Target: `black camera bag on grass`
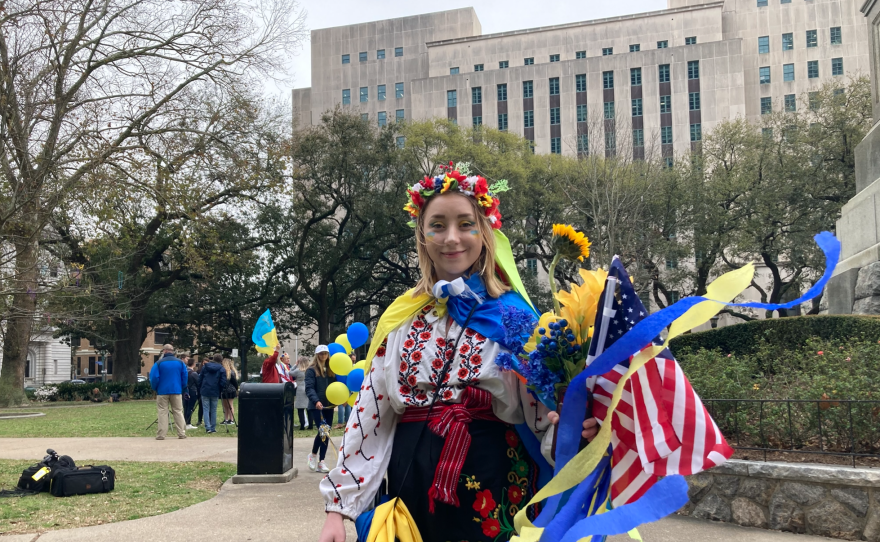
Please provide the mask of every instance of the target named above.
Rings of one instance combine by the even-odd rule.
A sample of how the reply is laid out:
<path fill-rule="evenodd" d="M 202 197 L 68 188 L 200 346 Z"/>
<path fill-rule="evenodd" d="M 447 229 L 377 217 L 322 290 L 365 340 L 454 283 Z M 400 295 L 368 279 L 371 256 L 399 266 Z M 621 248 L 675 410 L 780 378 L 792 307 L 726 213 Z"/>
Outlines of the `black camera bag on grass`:
<path fill-rule="evenodd" d="M 18 488 L 27 492 L 49 492 L 50 478 L 53 473 L 76 468 L 74 460 L 68 456 L 59 456 L 53 449 L 47 450 L 48 455 L 40 462 L 24 469 L 17 485 Z"/>
<path fill-rule="evenodd" d="M 105 465 L 87 465 L 73 469 L 64 469 L 53 471 L 50 478 L 49 489 L 51 494 L 58 497 L 109 492 L 115 488 L 115 470 Z"/>

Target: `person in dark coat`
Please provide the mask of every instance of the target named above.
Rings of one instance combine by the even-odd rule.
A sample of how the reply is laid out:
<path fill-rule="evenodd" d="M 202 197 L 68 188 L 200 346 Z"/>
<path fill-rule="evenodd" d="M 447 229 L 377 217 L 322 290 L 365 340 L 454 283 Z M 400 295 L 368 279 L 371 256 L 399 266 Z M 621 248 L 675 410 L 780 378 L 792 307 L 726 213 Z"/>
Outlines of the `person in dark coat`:
<path fill-rule="evenodd" d="M 205 428 L 207 433 L 216 433 L 216 427 L 217 405 L 222 392 L 227 387 L 227 380 L 225 371 L 222 365 L 223 356 L 217 353 L 210 361 L 203 366 L 200 378 L 199 390 L 204 411 Z"/>
<path fill-rule="evenodd" d="M 183 360 L 187 366 L 187 388 L 189 396 L 184 405 L 184 416 L 187 430 L 196 429 L 191 423 L 191 418 L 196 405 L 199 401 L 199 374 L 194 370 L 195 360 L 189 356 L 184 356 Z"/>
<path fill-rule="evenodd" d="M 306 393 L 309 399 L 308 406 L 311 420 L 317 431 L 312 450 L 308 457 L 308 465 L 310 470 L 325 473 L 329 471 L 324 462 L 327 449 L 327 439 L 321 437 L 321 424 L 332 426 L 334 410 L 333 406 L 326 398 L 326 388 L 336 379 L 329 367 L 329 348 L 325 345 L 319 345 L 316 349 L 314 358 L 305 375 Z"/>

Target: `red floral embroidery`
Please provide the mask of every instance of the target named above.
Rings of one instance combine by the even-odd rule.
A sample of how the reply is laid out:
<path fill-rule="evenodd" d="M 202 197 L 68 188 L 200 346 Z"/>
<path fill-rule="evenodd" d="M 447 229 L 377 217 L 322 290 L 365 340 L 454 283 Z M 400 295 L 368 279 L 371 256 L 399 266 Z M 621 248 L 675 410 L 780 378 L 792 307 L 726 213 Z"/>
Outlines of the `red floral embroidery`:
<path fill-rule="evenodd" d="M 465 330 L 465 332 L 466 336 L 471 337 L 473 337 L 476 333 L 475 331 L 469 328 Z"/>
<path fill-rule="evenodd" d="M 431 333 L 429 332 L 423 332 L 420 334 L 420 338 L 423 340 L 429 340 L 431 337 Z"/>
<path fill-rule="evenodd" d="M 426 327 L 426 326 L 425 322 L 419 319 L 413 322 L 412 326 L 417 329 L 421 329 Z"/>
<path fill-rule="evenodd" d="M 512 448 L 516 448 L 519 443 L 519 438 L 517 434 L 513 431 L 507 431 L 505 435 L 506 440 L 508 445 Z"/>
<path fill-rule="evenodd" d="M 489 489 L 488 489 L 477 492 L 473 506 L 474 510 L 479 513 L 483 518 L 487 518 L 494 509 L 496 504 Z"/>
<path fill-rule="evenodd" d="M 415 375 L 411 375 L 407 377 L 407 381 L 410 386 L 416 386 L 417 382 L 417 379 Z"/>
<path fill-rule="evenodd" d="M 406 339 L 403 345 L 405 347 L 403 348 L 409 349 L 413 348 L 414 344 L 415 346 L 415 341 L 411 339 Z"/>
<path fill-rule="evenodd" d="M 408 366 L 406 362 L 401 362 L 400 367 L 401 368 L 399 368 L 401 372 L 405 372 L 408 368 Z"/>
<path fill-rule="evenodd" d="M 422 357 L 422 352 L 418 351 L 414 351 L 416 352 L 413 352 L 411 357 L 414 361 L 419 362 L 421 361 Z"/>
<path fill-rule="evenodd" d="M 444 348 L 446 345 L 446 340 L 442 337 L 438 337 L 435 342 L 436 342 L 436 345 L 440 348 Z"/>
<path fill-rule="evenodd" d="M 459 349 L 459 351 L 461 354 L 465 354 L 470 351 L 470 347 L 468 344 L 464 344 Z"/>
<path fill-rule="evenodd" d="M 515 485 L 508 488 L 508 497 L 511 503 L 517 505 L 522 501 L 523 497 L 523 492 L 521 487 Z"/>
<path fill-rule="evenodd" d="M 384 357 L 386 354 L 386 348 L 383 346 L 377 350 L 376 356 L 379 357 Z"/>
<path fill-rule="evenodd" d="M 488 537 L 496 537 L 500 533 L 501 529 L 499 521 L 495 519 L 485 519 L 481 524 L 484 535 Z"/>
<path fill-rule="evenodd" d="M 435 369 L 441 369 L 443 365 L 443 361 L 437 358 L 435 358 L 432 363 L 432 367 Z"/>
<path fill-rule="evenodd" d="M 453 395 L 453 394 L 452 390 L 448 389 L 447 389 L 443 392 L 442 396 L 443 400 L 448 400 L 452 399 Z M 448 379 L 448 374 L 447 377 Z"/>
<path fill-rule="evenodd" d="M 481 365 L 482 361 L 482 357 L 478 354 L 475 354 L 470 357 L 470 363 L 473 365 L 477 366 Z"/>
<path fill-rule="evenodd" d="M 460 368 L 458 372 L 458 375 L 459 379 L 464 380 L 468 375 L 468 370 L 465 368 Z"/>
<path fill-rule="evenodd" d="M 415 388 L 418 383 L 419 366 L 424 356 L 424 351 L 433 335 L 432 328 L 424 319 L 423 313 L 413 322 L 402 348 L 400 370 L 398 382 L 401 386 L 401 393 L 404 404 L 408 405 L 421 406 L 427 403 L 427 398 L 421 401 L 418 397 L 419 391 Z M 425 308 L 430 310 L 430 306 Z M 408 391 L 403 392 L 404 388 Z"/>

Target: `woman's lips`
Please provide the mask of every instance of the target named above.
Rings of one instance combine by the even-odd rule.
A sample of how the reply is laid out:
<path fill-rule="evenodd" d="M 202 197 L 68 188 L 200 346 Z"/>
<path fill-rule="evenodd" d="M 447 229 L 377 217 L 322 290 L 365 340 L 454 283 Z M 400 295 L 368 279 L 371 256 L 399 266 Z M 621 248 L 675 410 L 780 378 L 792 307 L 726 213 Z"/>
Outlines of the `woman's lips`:
<path fill-rule="evenodd" d="M 446 258 L 455 258 L 462 255 L 466 251 L 458 251 L 456 252 L 444 252 L 440 254 Z"/>

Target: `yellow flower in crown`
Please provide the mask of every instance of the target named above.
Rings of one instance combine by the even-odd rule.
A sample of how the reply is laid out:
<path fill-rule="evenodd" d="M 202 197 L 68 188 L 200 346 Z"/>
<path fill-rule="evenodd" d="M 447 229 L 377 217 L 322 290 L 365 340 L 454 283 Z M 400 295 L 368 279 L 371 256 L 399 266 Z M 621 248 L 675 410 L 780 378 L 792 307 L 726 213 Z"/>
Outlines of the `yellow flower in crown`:
<path fill-rule="evenodd" d="M 442 186 L 440 193 L 445 193 L 451 190 L 458 188 L 458 180 L 447 175 L 444 178 Z"/>
<path fill-rule="evenodd" d="M 554 224 L 552 227 L 552 239 L 551 243 L 561 257 L 574 261 L 583 261 L 584 257 L 589 257 L 591 244 L 586 236 L 581 232 L 575 230 L 572 226 L 563 224 Z"/>

